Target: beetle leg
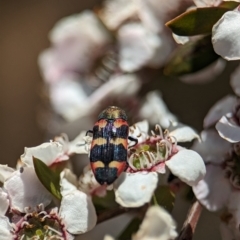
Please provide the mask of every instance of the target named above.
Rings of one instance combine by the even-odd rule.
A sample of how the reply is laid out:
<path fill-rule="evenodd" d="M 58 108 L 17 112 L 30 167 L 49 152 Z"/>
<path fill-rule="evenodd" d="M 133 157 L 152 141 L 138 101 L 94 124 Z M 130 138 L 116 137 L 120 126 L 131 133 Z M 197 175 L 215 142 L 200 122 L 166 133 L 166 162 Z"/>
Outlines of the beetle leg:
<path fill-rule="evenodd" d="M 89 133 L 93 134 L 93 131 L 92 130 L 88 130 L 85 135 L 86 137 Z"/>
<path fill-rule="evenodd" d="M 138 139 L 134 138 L 130 136 L 128 136 L 128 139 L 131 141 L 135 142 L 134 145 L 130 146 L 131 147 L 132 147 L 138 144 Z"/>

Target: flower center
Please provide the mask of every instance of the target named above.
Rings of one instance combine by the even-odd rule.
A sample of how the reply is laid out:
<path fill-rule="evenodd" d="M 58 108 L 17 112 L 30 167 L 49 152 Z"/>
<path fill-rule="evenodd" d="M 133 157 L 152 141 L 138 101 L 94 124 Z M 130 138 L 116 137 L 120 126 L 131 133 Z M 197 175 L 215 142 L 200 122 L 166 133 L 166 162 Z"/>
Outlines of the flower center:
<path fill-rule="evenodd" d="M 167 160 L 174 154 L 178 151 L 176 147 L 177 143 L 176 139 L 171 136 L 169 136 L 169 133 L 167 129 L 163 134 L 162 128 L 158 125 L 156 125 L 155 130 L 155 132 L 151 130 L 152 136 L 148 136 L 144 142 L 135 146 L 130 149 L 130 156 L 128 160 L 129 166 L 130 167 L 132 171 L 139 171 L 146 170 L 151 171 L 153 167 Z"/>
<path fill-rule="evenodd" d="M 26 214 L 16 225 L 16 229 L 14 232 L 14 239 L 17 240 L 28 240 L 32 239 L 37 240 L 46 240 L 44 239 L 53 240 L 66 240 L 67 238 L 67 234 L 65 230 L 64 224 L 62 223 L 60 218 L 58 217 L 56 213 L 48 213 L 44 211 L 40 212 L 41 213 L 35 212 Z"/>
<path fill-rule="evenodd" d="M 225 175 L 229 180 L 231 184 L 232 184 L 234 188 L 240 189 L 240 144 L 238 143 L 233 145 L 233 149 L 229 155 L 227 157 L 224 163 L 224 167 Z"/>

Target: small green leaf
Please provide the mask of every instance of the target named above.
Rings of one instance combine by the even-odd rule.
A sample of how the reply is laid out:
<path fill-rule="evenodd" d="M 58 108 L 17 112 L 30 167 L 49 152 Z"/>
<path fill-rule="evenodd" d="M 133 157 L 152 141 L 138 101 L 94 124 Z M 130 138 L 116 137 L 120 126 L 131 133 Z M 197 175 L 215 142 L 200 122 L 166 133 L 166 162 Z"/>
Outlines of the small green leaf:
<path fill-rule="evenodd" d="M 61 200 L 62 197 L 60 191 L 60 174 L 57 172 L 55 172 L 48 167 L 45 163 L 38 159 L 34 157 L 33 158 L 33 162 L 35 170 L 36 173 L 40 181 L 51 194 L 60 200 Z"/>
<path fill-rule="evenodd" d="M 189 42 L 184 45 L 178 47 L 164 68 L 164 74 L 170 76 L 180 76 L 186 74 L 193 73 L 202 69 L 206 67 L 218 59 L 219 57 L 215 52 L 212 45 L 211 40 L 211 36 L 207 36 L 200 39 L 194 40 Z"/>
<path fill-rule="evenodd" d="M 141 221 L 138 217 L 134 218 L 124 230 L 121 234 L 117 239 L 122 240 L 131 240 L 132 234 L 136 232 L 138 231 L 136 230 L 138 230 L 141 223 Z"/>
<path fill-rule="evenodd" d="M 163 207 L 169 212 L 171 212 L 173 209 L 175 201 L 175 195 L 171 190 L 169 186 L 165 185 L 160 185 L 155 192 L 155 197 L 159 205 Z"/>
<path fill-rule="evenodd" d="M 202 34 L 208 34 L 212 32 L 212 28 L 214 24 L 218 21 L 225 12 L 232 10 L 237 7 L 239 3 L 232 1 L 231 1 L 219 5 L 218 7 L 196 8 L 188 11 L 182 14 L 166 23 L 166 27 L 167 25 L 173 32 L 174 33 L 181 36 L 192 36 Z"/>

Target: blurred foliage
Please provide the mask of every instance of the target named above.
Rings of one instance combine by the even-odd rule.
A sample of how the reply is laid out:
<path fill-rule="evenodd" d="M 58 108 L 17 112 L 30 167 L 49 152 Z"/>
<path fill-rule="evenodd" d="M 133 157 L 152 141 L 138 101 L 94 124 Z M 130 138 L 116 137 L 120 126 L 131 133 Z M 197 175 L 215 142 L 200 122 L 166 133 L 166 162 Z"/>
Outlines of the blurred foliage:
<path fill-rule="evenodd" d="M 206 36 L 202 38 L 190 41 L 183 45 L 178 47 L 166 65 L 164 69 L 164 73 L 165 75 L 176 76 L 180 76 L 186 74 L 193 73 L 202 69 L 206 67 L 210 64 L 217 60 L 219 57 L 215 52 L 212 45 L 211 40 L 211 36 Z"/>

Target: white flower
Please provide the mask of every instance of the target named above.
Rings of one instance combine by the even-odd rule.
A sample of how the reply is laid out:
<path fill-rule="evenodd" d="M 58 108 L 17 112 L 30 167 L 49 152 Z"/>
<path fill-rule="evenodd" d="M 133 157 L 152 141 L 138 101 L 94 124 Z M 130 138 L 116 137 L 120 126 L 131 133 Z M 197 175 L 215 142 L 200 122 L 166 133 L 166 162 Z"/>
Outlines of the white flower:
<path fill-rule="evenodd" d="M 46 201 L 51 200 L 42 189 L 42 188 L 46 191 L 42 185 L 37 184 L 37 179 L 33 169 L 25 167 L 22 173 L 19 171 L 7 180 L 4 184 L 4 191 L 0 188 L 0 201 L 1 205 L 0 212 L 0 231 L 1 239 L 10 239 L 17 236 L 19 239 L 25 236 L 46 238 L 50 237 L 58 239 L 72 240 L 74 237 L 70 234 L 79 234 L 88 231 L 94 227 L 96 223 L 96 215 L 94 207 L 90 198 L 84 193 L 78 190 L 75 185 L 77 182 L 74 175 L 68 170 L 63 171 L 61 174 L 61 193 L 62 197 L 59 212 L 57 207 L 46 210 L 45 211 Z M 13 215 L 8 218 L 5 215 L 9 206 Z M 25 172 L 25 176 L 19 176 L 19 172 L 23 175 Z"/>
<path fill-rule="evenodd" d="M 237 170 L 239 166 L 240 147 L 238 143 L 233 145 L 228 142 L 221 139 L 217 133 L 212 130 L 210 131 L 204 131 L 202 135 L 205 136 L 201 143 L 196 142 L 193 148 L 203 157 L 206 163 L 207 172 L 204 178 L 197 185 L 193 186 L 193 190 L 197 198 L 208 210 L 213 211 L 217 211 L 225 207 L 229 207 L 229 202 L 237 197 L 233 197 L 234 194 L 240 194 L 240 176 Z"/>
<path fill-rule="evenodd" d="M 25 150 L 23 155 L 21 155 L 21 162 L 27 166 L 33 166 L 33 157 L 39 159 L 49 166 L 55 163 L 68 160 L 69 156 L 65 153 L 62 145 L 58 142 L 50 141 L 51 142 L 44 143 L 38 146 L 29 148 L 25 147 L 24 151 Z"/>
<path fill-rule="evenodd" d="M 233 11 L 227 11 L 221 18 L 213 27 L 212 32 L 212 41 L 215 52 L 227 60 L 236 60 L 240 59 L 240 44 L 239 40 L 240 36 L 240 27 L 239 23 L 240 19 L 240 13 L 238 9 L 237 9 Z"/>
<path fill-rule="evenodd" d="M 159 206 L 151 206 L 147 211 L 142 223 L 139 228 L 139 230 L 134 234 L 133 235 L 131 239 L 134 240 L 165 240 L 174 239 L 177 237 L 176 224 L 169 213 L 161 207 Z M 108 235 L 104 237 L 104 240 L 113 240 L 115 239 Z"/>
<path fill-rule="evenodd" d="M 175 175 L 181 179 L 184 182 L 191 186 L 195 185 L 204 177 L 206 170 L 202 158 L 195 151 L 184 149 L 177 145 L 177 141 L 190 141 L 197 137 L 197 135 L 190 127 L 181 127 L 171 132 L 166 131 L 163 134 L 161 127 L 157 125 L 156 128 L 157 133 L 152 132 L 154 136 L 147 136 L 143 139 L 146 129 L 144 126 L 143 136 L 139 135 L 141 142 L 130 149 L 130 155 L 128 160 L 129 166 L 126 173 L 123 173 L 114 183 L 115 196 L 118 203 L 125 207 L 137 207 L 142 205 L 150 200 L 155 189 L 156 189 L 158 181 L 158 173 L 166 173 L 166 167 Z M 130 137 L 135 128 L 139 128 L 143 125 L 142 122 L 140 124 L 136 124 L 130 128 Z"/>

